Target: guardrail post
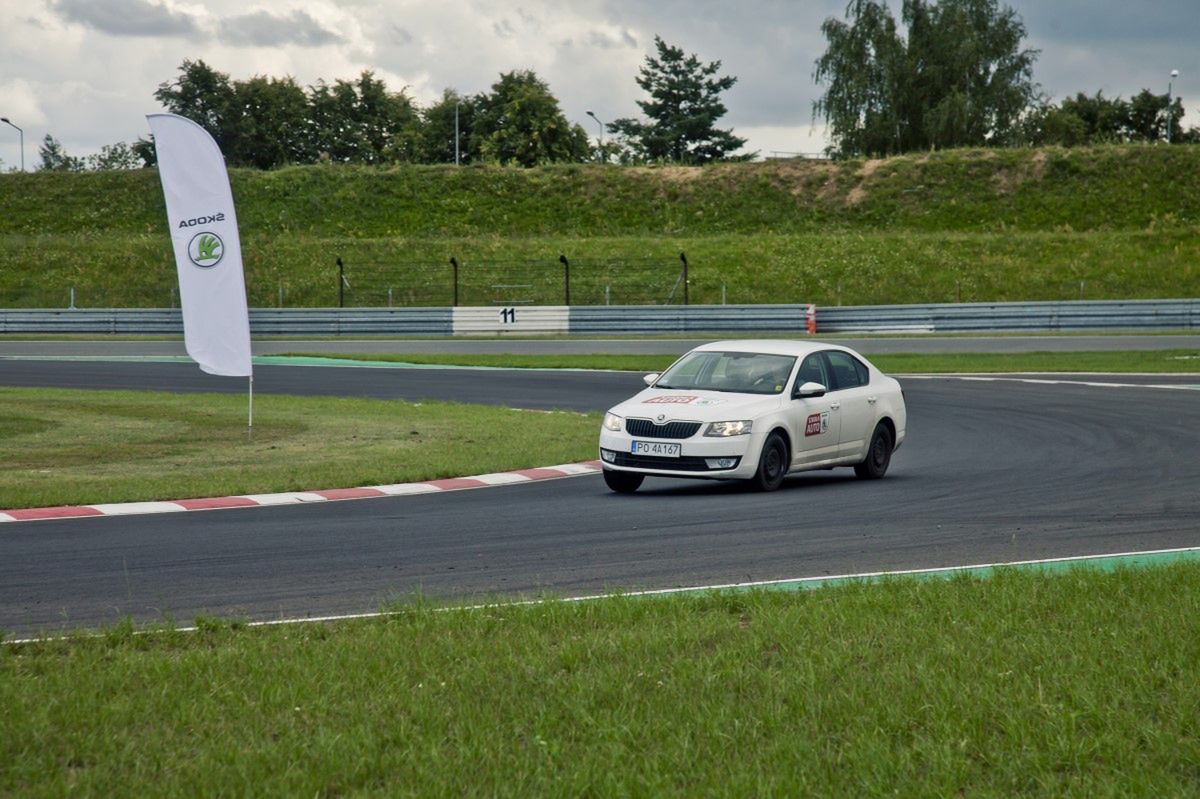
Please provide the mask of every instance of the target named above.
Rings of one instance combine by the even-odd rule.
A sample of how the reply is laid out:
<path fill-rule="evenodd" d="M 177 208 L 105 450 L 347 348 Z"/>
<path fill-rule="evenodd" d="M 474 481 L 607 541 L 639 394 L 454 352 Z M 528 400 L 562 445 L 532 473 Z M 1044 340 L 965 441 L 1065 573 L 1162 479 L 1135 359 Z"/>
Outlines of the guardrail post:
<path fill-rule="evenodd" d="M 683 265 L 683 303 L 685 306 L 689 304 L 689 293 L 688 285 L 689 281 L 688 270 L 688 261 L 684 252 L 680 252 L 680 259 Z"/>
<path fill-rule="evenodd" d="M 340 256 L 335 260 L 339 270 L 338 289 L 338 308 L 344 308 L 344 288 L 345 284 L 344 269 L 344 264 Z"/>
<path fill-rule="evenodd" d="M 564 279 L 565 301 L 565 305 L 570 306 L 570 281 L 569 262 L 564 254 L 560 254 L 559 261 L 564 267 Z"/>
<path fill-rule="evenodd" d="M 453 307 L 457 307 L 459 303 L 459 265 L 455 257 L 451 256 L 449 260 L 453 270 Z"/>

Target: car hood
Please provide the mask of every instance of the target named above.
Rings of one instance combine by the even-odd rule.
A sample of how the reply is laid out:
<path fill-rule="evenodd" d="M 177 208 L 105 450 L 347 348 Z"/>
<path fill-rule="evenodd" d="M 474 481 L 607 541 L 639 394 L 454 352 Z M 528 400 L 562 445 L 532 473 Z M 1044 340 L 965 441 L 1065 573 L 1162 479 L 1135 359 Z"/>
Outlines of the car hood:
<path fill-rule="evenodd" d="M 782 400 L 782 395 L 768 395 L 699 390 L 669 390 L 649 388 L 611 409 L 612 413 L 623 417 L 646 418 L 657 421 L 680 420 L 690 420 L 703 422 L 751 419 L 778 409 Z"/>

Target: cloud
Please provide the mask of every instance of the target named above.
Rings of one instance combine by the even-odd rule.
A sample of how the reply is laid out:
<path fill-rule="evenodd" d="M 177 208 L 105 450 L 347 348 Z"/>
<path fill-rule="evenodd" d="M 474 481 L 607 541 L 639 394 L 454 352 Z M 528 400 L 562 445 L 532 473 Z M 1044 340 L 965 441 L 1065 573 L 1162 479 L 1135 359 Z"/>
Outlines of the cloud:
<path fill-rule="evenodd" d="M 405 86 L 420 103 L 434 102 L 448 86 L 467 94 L 487 90 L 501 72 L 530 68 L 549 83 L 567 116 L 598 135 L 587 109 L 605 121 L 641 114 L 636 102 L 646 97 L 634 80 L 657 35 L 706 61 L 721 60 L 721 74 L 737 75 L 738 83 L 722 97 L 730 112 L 717 123 L 751 139 L 749 150 L 815 151 L 824 132 L 819 118 L 812 134 L 812 102 L 823 90 L 812 81 L 813 63 L 826 47 L 819 28 L 823 18 L 845 16 L 846 0 L 654 0 L 458 0 L 119 0 L 0 0 L 14 11 L 0 23 L 0 112 L 24 127 L 28 159 L 47 131 L 60 140 L 72 155 L 85 155 L 117 140 L 130 141 L 146 133 L 143 114 L 158 109 L 152 93 L 159 84 L 173 78 L 183 58 L 201 59 L 238 81 L 255 75 L 292 76 L 301 84 L 352 78 L 370 68 L 395 91 Z M 1146 86 L 1163 93 L 1172 68 L 1180 71 L 1172 92 L 1184 98 L 1188 126 L 1200 123 L 1200 47 L 1200 23 L 1195 0 L 1167 0 L 1138 4 L 1122 0 L 999 0 L 1020 12 L 1029 31 L 1026 46 L 1042 49 L 1034 77 L 1056 99 L 1082 91 L 1128 97 Z M 0 157 L 8 168 L 19 161 L 17 133 L 0 125 Z M 887 0 L 898 16 L 900 0 Z"/>
<path fill-rule="evenodd" d="M 117 36 L 155 37 L 160 36 L 186 36 L 199 32 L 199 26 L 194 16 L 173 10 L 153 0 L 52 0 L 49 7 L 64 20 Z"/>
<path fill-rule="evenodd" d="M 492 28 L 495 35 L 500 38 L 509 39 L 515 37 L 515 31 L 508 19 L 504 18 L 493 24 Z"/>
<path fill-rule="evenodd" d="M 623 28 L 617 34 L 599 30 L 593 30 L 588 33 L 586 40 L 587 46 L 601 49 L 638 48 L 638 41 L 629 30 Z"/>
<path fill-rule="evenodd" d="M 339 43 L 343 41 L 341 36 L 327 29 L 305 11 L 297 10 L 286 16 L 278 16 L 264 10 L 223 19 L 220 24 L 220 38 L 229 44 L 247 46 L 277 46 L 289 44 L 310 47 Z"/>

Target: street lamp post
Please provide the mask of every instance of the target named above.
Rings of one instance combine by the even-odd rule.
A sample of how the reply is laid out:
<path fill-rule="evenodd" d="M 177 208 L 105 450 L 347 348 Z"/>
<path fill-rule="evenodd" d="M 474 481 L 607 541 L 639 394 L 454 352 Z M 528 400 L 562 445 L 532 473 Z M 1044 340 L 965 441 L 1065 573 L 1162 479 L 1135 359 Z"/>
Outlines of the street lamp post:
<path fill-rule="evenodd" d="M 10 121 L 7 117 L 0 117 L 0 122 L 7 124 L 17 130 L 19 134 L 21 166 L 21 172 L 25 171 L 24 151 L 23 140 L 23 130 Z"/>
<path fill-rule="evenodd" d="M 1173 81 L 1179 74 L 1178 69 L 1172 69 L 1170 75 L 1170 79 L 1168 84 L 1167 103 L 1167 117 L 1166 121 L 1167 127 L 1167 145 L 1171 143 L 1172 124 L 1171 101 L 1172 85 Z"/>
<path fill-rule="evenodd" d="M 599 145 L 598 160 L 602 162 L 606 160 L 604 152 L 604 142 L 603 138 L 604 132 L 604 125 L 594 113 L 590 109 L 585 113 L 597 122 L 599 129 Z"/>

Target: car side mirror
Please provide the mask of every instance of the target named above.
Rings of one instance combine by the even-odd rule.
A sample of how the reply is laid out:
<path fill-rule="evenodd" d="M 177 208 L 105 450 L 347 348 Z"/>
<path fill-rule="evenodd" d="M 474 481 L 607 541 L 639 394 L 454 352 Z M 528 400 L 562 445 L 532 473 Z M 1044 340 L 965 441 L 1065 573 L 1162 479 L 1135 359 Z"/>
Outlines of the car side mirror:
<path fill-rule="evenodd" d="M 802 384 L 796 390 L 794 396 L 798 398 L 817 398 L 823 396 L 827 393 L 827 388 L 822 384 L 810 381 Z"/>
<path fill-rule="evenodd" d="M 650 386 L 659 378 L 660 374 L 658 373 L 652 373 L 646 374 L 643 378 L 643 382 L 648 386 Z"/>

